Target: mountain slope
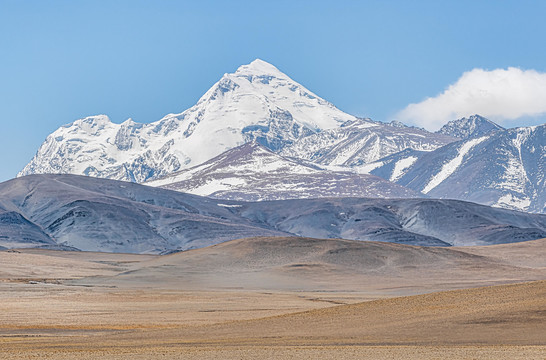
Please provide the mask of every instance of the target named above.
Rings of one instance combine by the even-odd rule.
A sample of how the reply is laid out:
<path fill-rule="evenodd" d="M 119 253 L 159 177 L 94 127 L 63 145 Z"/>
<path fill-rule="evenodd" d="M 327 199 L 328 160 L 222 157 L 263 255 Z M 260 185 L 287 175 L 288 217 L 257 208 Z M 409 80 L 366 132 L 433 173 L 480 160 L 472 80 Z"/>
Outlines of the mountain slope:
<path fill-rule="evenodd" d="M 49 236 L 38 226 L 27 219 L 19 213 L 14 211 L 6 211 L 0 210 L 0 241 L 4 247 L 14 248 L 12 247 L 25 247 L 30 244 L 34 247 L 38 247 L 52 245 L 56 244 L 54 240 Z"/>
<path fill-rule="evenodd" d="M 151 186 L 159 186 L 168 189 L 221 199 L 225 199 L 249 201 L 300 198 L 344 197 L 385 197 L 396 198 L 419 197 L 423 195 L 372 175 L 361 175 L 349 172 L 323 170 L 313 165 L 294 159 L 285 158 L 275 153 L 255 142 L 251 142 L 228 151 L 196 167 L 170 175 L 164 178 L 146 183 Z"/>
<path fill-rule="evenodd" d="M 304 137 L 281 150 L 282 155 L 304 159 L 318 164 L 351 167 L 369 163 L 398 152 L 409 148 L 420 151 L 431 151 L 456 140 L 449 136 L 431 133 L 425 130 L 401 125 L 397 123 L 386 124 L 375 122 L 375 126 L 370 126 L 370 119 L 358 119 L 349 121 L 336 128 L 330 129 Z"/>
<path fill-rule="evenodd" d="M 147 124 L 138 124 L 129 119 L 121 124 L 114 124 L 104 115 L 88 117 L 62 127 L 49 135 L 29 164 L 20 172 L 19 176 L 42 173 L 68 173 L 139 182 L 160 177 L 201 163 L 227 150 L 253 140 L 260 142 L 273 150 L 278 150 L 302 137 L 324 129 L 334 128 L 347 121 L 356 118 L 341 111 L 291 79 L 272 65 L 260 60 L 256 60 L 249 64 L 239 67 L 235 73 L 225 75 L 204 94 L 194 106 L 180 114 L 169 114 L 159 121 Z"/>
<path fill-rule="evenodd" d="M 145 253 L 159 253 L 175 249 L 185 249 L 205 246 L 224 241 L 243 237 L 267 234 L 277 236 L 285 233 L 252 225 L 249 221 L 234 215 L 226 208 L 209 199 L 125 182 L 70 175 L 32 175 L 8 181 L 0 184 L 0 205 L 9 210 L 20 214 L 33 223 L 34 228 L 40 228 L 54 243 L 90 251 Z M 36 247 L 35 239 L 19 238 L 19 247 Z M 13 247 L 11 239 L 8 243 L 1 241 L 2 246 Z M 0 229 L 4 236 L 5 226 Z"/>
<path fill-rule="evenodd" d="M 435 133 L 451 136 L 461 139 L 466 139 L 484 136 L 497 131 L 506 130 L 499 125 L 479 115 L 473 115 L 469 117 L 450 121 Z"/>
<path fill-rule="evenodd" d="M 412 166 L 419 158 L 428 153 L 429 152 L 414 150 L 409 148 L 380 159 L 376 161 L 362 165 L 353 168 L 356 172 L 366 174 L 372 174 L 394 182 L 398 181 L 406 172 L 410 170 Z"/>
<path fill-rule="evenodd" d="M 546 184 L 545 180 L 546 166 L 546 125 L 509 129 L 481 137 L 465 140 L 447 145 L 431 153 L 422 155 L 397 182 L 398 183 L 436 198 L 453 198 L 477 202 L 483 204 L 539 213 L 546 211 Z"/>
<path fill-rule="evenodd" d="M 257 224 L 301 236 L 320 238 L 335 238 L 378 241 L 425 246 L 440 246 L 453 245 L 458 246 L 499 244 L 543 238 L 546 234 L 546 215 L 530 214 L 503 209 L 493 208 L 472 203 L 454 200 L 420 199 L 376 199 L 354 198 L 332 198 L 328 199 L 312 199 L 273 201 L 264 201 L 253 203 L 242 203 L 231 210 Z"/>
<path fill-rule="evenodd" d="M 546 237 L 546 215 L 530 214 L 495 208 L 455 200 L 340 198 L 308 199 L 250 202 L 218 200 L 126 182 L 71 175 L 32 175 L 0 183 L 0 207 L 27 220 L 26 229 L 43 231 L 43 242 L 32 236 L 12 236 L 20 227 L 19 222 L 4 222 L 0 229 L 9 238 L 0 238 L 0 247 L 34 247 L 46 244 L 80 249 L 113 252 L 158 253 L 202 247 L 234 239 L 258 236 L 297 236 L 380 241 L 429 246 L 492 244 L 524 241 Z"/>

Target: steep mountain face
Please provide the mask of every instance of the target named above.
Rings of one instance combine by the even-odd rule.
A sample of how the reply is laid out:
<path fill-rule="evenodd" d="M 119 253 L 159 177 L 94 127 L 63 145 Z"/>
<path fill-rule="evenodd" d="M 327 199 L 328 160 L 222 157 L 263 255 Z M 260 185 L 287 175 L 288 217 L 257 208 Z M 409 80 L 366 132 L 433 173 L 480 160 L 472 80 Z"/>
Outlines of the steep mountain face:
<path fill-rule="evenodd" d="M 546 165 L 546 125 L 509 129 L 481 137 L 461 141 L 447 145 L 431 153 L 423 154 L 396 182 L 435 198 L 454 198 L 472 201 L 488 205 L 533 212 L 546 212 L 546 185 L 545 181 Z"/>
<path fill-rule="evenodd" d="M 114 124 L 104 115 L 87 117 L 60 128 L 48 136 L 30 163 L 20 172 L 19 176 L 43 173 L 67 173 L 138 182 L 154 179 L 201 163 L 225 151 L 250 141 L 255 140 L 273 150 L 279 150 L 301 138 L 322 130 L 337 127 L 347 121 L 355 119 L 295 82 L 272 65 L 260 60 L 256 60 L 248 65 L 241 66 L 235 73 L 226 74 L 203 95 L 195 106 L 179 114 L 171 114 L 156 122 L 145 124 L 138 124 L 129 119 L 121 124 Z"/>
<path fill-rule="evenodd" d="M 436 246 L 490 244 L 524 241 L 546 237 L 546 215 L 530 214 L 495 208 L 455 200 L 408 199 L 336 198 L 249 202 L 218 200 L 126 182 L 71 175 L 32 175 L 0 183 L 0 206 L 6 216 L 0 216 L 0 247 L 25 247 L 75 248 L 83 250 L 142 253 L 159 253 L 203 247 L 238 238 L 261 236 L 313 236 L 321 238 L 342 238 L 356 240 L 373 240 L 418 245 Z"/>
<path fill-rule="evenodd" d="M 413 197 L 422 197 L 422 194 L 384 180 L 380 177 L 349 172 L 324 170 L 314 165 L 292 158 L 282 157 L 256 142 L 250 142 L 226 152 L 202 164 L 187 170 L 175 173 L 164 178 L 146 183 L 151 186 L 158 186 L 168 189 L 221 199 L 241 200 L 246 201 L 271 200 L 298 198 L 352 197 L 404 198 Z"/>
<path fill-rule="evenodd" d="M 504 130 L 504 128 L 497 124 L 479 115 L 473 115 L 469 117 L 450 121 L 435 133 L 451 136 L 461 139 L 466 139 L 484 136 L 495 132 Z"/>
<path fill-rule="evenodd" d="M 420 151 L 431 151 L 456 140 L 450 136 L 439 134 L 430 133 L 425 130 L 406 126 L 396 123 L 386 124 L 374 122 L 374 126 L 370 126 L 371 119 L 357 119 L 346 122 L 337 128 L 330 129 L 304 137 L 281 150 L 280 154 L 303 159 L 322 165 L 327 165 L 351 167 L 373 162 L 382 158 L 409 148 Z"/>

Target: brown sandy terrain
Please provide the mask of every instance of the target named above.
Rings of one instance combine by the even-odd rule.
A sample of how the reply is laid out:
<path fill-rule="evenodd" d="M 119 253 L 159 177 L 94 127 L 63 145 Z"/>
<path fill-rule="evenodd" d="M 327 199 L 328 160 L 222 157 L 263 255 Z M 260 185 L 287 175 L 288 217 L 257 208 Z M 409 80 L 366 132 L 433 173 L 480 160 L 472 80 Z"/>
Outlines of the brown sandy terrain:
<path fill-rule="evenodd" d="M 238 240 L 207 248 L 164 256 L 43 251 L 0 252 L 0 358 L 19 359 L 36 358 L 83 359 L 89 358 L 134 359 L 174 358 L 195 359 L 209 358 L 236 359 L 246 358 L 319 359 L 363 358 L 378 359 L 470 359 L 546 359 L 546 281 L 532 281 L 546 279 L 546 240 L 497 246 L 462 248 L 425 248 L 379 243 L 367 243 L 339 240 L 287 239 L 262 239 Z M 437 291 L 516 282 L 520 284 L 442 292 Z"/>
<path fill-rule="evenodd" d="M 75 279 L 90 276 L 102 276 L 115 275 L 124 269 L 117 264 L 110 264 L 92 260 L 92 255 L 83 253 L 85 258 L 75 259 L 66 256 L 61 252 L 57 251 L 23 250 L 10 250 L 6 251 L 0 251 L 0 280 L 5 281 L 14 281 L 18 279 L 22 281 L 43 280 Z"/>
<path fill-rule="evenodd" d="M 546 345 L 546 281 L 442 292 L 406 297 L 400 297 L 326 308 L 299 313 L 233 323 L 210 325 L 189 330 L 163 331 L 159 338 L 180 338 L 180 342 L 245 344 L 254 343 L 273 345 L 278 344 L 311 345 L 368 344 L 377 345 L 386 344 L 407 345 L 424 344 L 428 345 L 493 344 Z"/>
<path fill-rule="evenodd" d="M 287 359 L 299 360 L 304 359 L 312 360 L 316 359 L 333 360 L 355 359 L 374 360 L 444 360 L 448 359 L 455 360 L 544 360 L 546 355 L 545 347 L 533 346 L 387 346 L 263 346 L 256 345 L 252 346 L 215 346 L 172 347 L 154 346 L 125 348 L 79 349 L 56 348 L 30 350 L 25 348 L 15 351 L 8 350 L 3 353 L 5 359 L 15 360 L 44 359 L 69 360 L 90 360 L 101 359 L 124 360 L 175 359 L 194 360 Z"/>
<path fill-rule="evenodd" d="M 74 326 L 70 328 L 46 328 L 7 333 L 0 337 L 3 354 L 9 354 L 9 358 L 32 358 L 87 359 L 105 357 L 114 359 L 157 358 L 211 359 L 216 358 L 237 359 L 258 357 L 290 359 L 302 358 L 337 359 L 351 358 L 466 359 L 545 359 L 546 353 L 546 281 L 443 292 L 415 296 L 386 299 L 349 305 L 343 305 L 297 313 L 249 320 L 227 321 L 220 311 L 216 324 L 202 325 L 171 325 L 167 328 L 133 328 L 129 326 L 118 330 L 97 329 L 84 326 Z"/>
<path fill-rule="evenodd" d="M 458 249 L 467 253 L 482 256 L 486 256 L 497 261 L 517 266 L 535 268 L 546 268 L 546 239 L 538 239 L 540 240 L 521 242 L 522 243 L 505 244 L 490 246 L 481 246 L 458 248 Z"/>
<path fill-rule="evenodd" d="M 366 299 L 419 294 L 436 291 L 546 279 L 546 268 L 543 263 L 546 258 L 546 239 L 509 245 L 463 248 L 416 247 L 396 244 L 332 239 L 293 238 L 257 238 L 236 240 L 205 248 L 158 257 L 135 265 L 132 269 L 114 276 L 87 278 L 71 283 L 90 285 L 100 284 L 126 288 L 136 287 L 177 288 L 200 290 L 227 290 L 341 292 L 366 294 Z"/>

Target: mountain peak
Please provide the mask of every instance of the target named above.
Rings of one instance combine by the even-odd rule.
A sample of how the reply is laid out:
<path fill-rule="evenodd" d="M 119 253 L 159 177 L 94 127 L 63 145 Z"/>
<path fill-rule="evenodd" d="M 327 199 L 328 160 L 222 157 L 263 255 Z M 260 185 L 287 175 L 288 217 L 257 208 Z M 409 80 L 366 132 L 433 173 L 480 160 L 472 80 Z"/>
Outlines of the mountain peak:
<path fill-rule="evenodd" d="M 90 116 L 77 120 L 70 124 L 65 125 L 60 129 L 68 129 L 73 126 L 83 132 L 92 135 L 96 135 L 104 129 L 112 126 L 112 123 L 107 115 L 96 115 L 94 116 Z"/>
<path fill-rule="evenodd" d="M 436 132 L 438 133 L 464 139 L 479 137 L 494 132 L 501 130 L 504 130 L 504 128 L 488 119 L 477 114 L 473 114 L 467 118 L 465 117 L 455 120 L 450 121 L 439 130 Z"/>
<path fill-rule="evenodd" d="M 76 122 L 84 124 L 107 124 L 112 123 L 107 115 L 92 115 L 94 116 L 90 116 L 77 120 L 76 121 Z"/>
<path fill-rule="evenodd" d="M 459 120 L 465 120 L 471 122 L 478 122 L 490 124 L 494 127 L 496 127 L 500 129 L 504 129 L 499 125 L 492 121 L 478 114 L 473 114 L 467 118 L 463 118 Z"/>
<path fill-rule="evenodd" d="M 200 164 L 230 149 L 254 139 L 274 152 L 304 137 L 324 130 L 336 128 L 355 117 L 344 112 L 288 77 L 272 65 L 257 58 L 249 64 L 239 67 L 235 73 L 226 74 L 205 93 L 194 106 L 180 113 L 172 113 L 155 122 L 144 124 L 138 124 L 128 121 L 122 124 L 111 123 L 107 118 L 96 117 L 74 122 L 49 137 L 28 165 L 21 171 L 20 175 L 35 173 L 73 173 L 141 182 L 155 178 Z"/>
<path fill-rule="evenodd" d="M 283 73 L 273 65 L 267 62 L 260 59 L 256 59 L 248 64 L 242 65 L 236 70 L 235 74 L 240 75 L 272 75 L 278 77 L 285 77 L 287 76 Z"/>

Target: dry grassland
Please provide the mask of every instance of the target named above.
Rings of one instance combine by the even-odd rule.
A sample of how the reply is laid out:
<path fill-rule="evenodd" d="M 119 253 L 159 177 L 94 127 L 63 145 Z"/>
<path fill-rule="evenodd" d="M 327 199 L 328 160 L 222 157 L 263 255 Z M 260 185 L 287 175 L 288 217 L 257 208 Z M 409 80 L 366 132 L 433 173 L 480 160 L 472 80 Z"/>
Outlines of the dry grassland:
<path fill-rule="evenodd" d="M 494 246 L 436 250 L 371 243 L 363 244 L 333 240 L 296 242 L 292 239 L 254 239 L 237 241 L 209 248 L 161 257 L 120 254 L 77 253 L 33 250 L 0 253 L 0 359 L 17 359 L 356 359 L 546 359 L 546 241 Z"/>

